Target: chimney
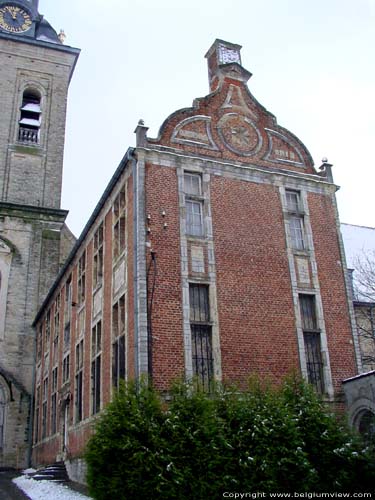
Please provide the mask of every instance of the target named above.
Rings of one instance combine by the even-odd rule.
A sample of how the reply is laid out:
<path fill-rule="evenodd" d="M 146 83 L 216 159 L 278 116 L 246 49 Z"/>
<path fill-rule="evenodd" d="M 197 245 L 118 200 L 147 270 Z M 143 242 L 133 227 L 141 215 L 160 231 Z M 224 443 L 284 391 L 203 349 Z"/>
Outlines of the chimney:
<path fill-rule="evenodd" d="M 242 67 L 240 51 L 242 47 L 241 45 L 235 44 L 218 39 L 217 38 L 205 56 L 207 58 L 208 66 L 209 85 L 211 93 L 217 88 L 225 76 L 227 75 L 246 83 L 251 76 L 251 74 Z"/>

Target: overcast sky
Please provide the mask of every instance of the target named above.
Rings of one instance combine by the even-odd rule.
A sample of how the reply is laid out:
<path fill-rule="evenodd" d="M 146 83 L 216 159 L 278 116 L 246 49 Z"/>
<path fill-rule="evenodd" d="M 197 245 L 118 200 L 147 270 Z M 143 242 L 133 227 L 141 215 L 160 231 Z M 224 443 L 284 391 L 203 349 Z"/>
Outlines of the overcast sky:
<path fill-rule="evenodd" d="M 191 0 L 182 2 L 172 0 L 39 0 L 39 10 L 58 32 L 62 27 L 67 34 L 66 44 L 82 50 L 70 88 L 68 109 L 62 207 L 70 210 L 68 223 L 73 232 L 78 236 L 128 147 L 135 145 L 134 129 L 141 117 L 150 128 L 148 137 L 155 137 L 164 119 L 177 109 L 191 106 L 193 99 L 208 94 L 207 68 L 204 55 L 215 39 L 220 38 L 243 46 L 241 53 L 243 66 L 254 74 L 248 85 L 256 99 L 277 117 L 278 123 L 297 135 L 309 150 L 318 168 L 324 156 L 334 165 L 334 180 L 341 188 L 337 195 L 341 221 L 374 227 L 375 167 L 374 155 L 375 117 L 375 0 Z"/>

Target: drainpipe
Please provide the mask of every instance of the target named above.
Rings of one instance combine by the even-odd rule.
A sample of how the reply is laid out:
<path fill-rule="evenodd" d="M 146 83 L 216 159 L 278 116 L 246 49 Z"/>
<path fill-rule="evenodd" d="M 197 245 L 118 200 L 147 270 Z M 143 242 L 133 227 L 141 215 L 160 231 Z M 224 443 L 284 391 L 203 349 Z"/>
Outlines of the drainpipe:
<path fill-rule="evenodd" d="M 37 329 L 35 332 L 34 342 L 33 363 L 32 387 L 29 404 L 29 410 L 30 414 L 28 434 L 28 439 L 27 462 L 27 466 L 31 468 L 32 462 L 32 441 L 33 433 L 34 411 L 34 403 L 35 385 L 36 363 L 37 336 Z"/>

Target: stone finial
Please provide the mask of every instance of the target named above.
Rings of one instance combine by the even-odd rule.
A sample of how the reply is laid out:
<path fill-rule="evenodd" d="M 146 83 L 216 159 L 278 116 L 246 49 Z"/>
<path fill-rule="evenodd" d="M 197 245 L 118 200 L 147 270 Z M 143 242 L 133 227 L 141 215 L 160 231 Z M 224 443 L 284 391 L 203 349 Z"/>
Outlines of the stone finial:
<path fill-rule="evenodd" d="M 333 179 L 332 170 L 333 165 L 329 163 L 328 164 L 328 159 L 325 157 L 323 157 L 322 160 L 322 164 L 319 168 L 320 172 L 321 170 L 321 175 L 326 177 L 328 181 L 333 183 Z"/>
<path fill-rule="evenodd" d="M 147 135 L 148 127 L 146 127 L 143 119 L 139 119 L 138 124 L 134 132 L 136 135 L 136 146 L 139 147 L 145 146 L 147 143 Z"/>
<path fill-rule="evenodd" d="M 58 33 L 58 38 L 63 45 L 66 39 L 66 35 L 63 29 L 61 29 L 59 35 Z"/>

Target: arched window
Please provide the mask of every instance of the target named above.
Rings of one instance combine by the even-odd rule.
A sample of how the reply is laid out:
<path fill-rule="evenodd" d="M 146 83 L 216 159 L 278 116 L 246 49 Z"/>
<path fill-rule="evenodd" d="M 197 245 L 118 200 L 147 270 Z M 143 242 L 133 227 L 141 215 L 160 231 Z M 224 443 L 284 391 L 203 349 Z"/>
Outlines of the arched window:
<path fill-rule="evenodd" d="M 366 409 L 360 412 L 360 413 L 357 417 L 357 427 L 360 434 L 367 439 L 372 439 L 375 435 L 375 415 L 371 411 Z"/>
<path fill-rule="evenodd" d="M 41 122 L 41 96 L 37 91 L 30 89 L 26 89 L 23 94 L 22 104 L 19 125 L 18 141 L 23 143 L 30 144 L 39 144 L 39 133 Z"/>

